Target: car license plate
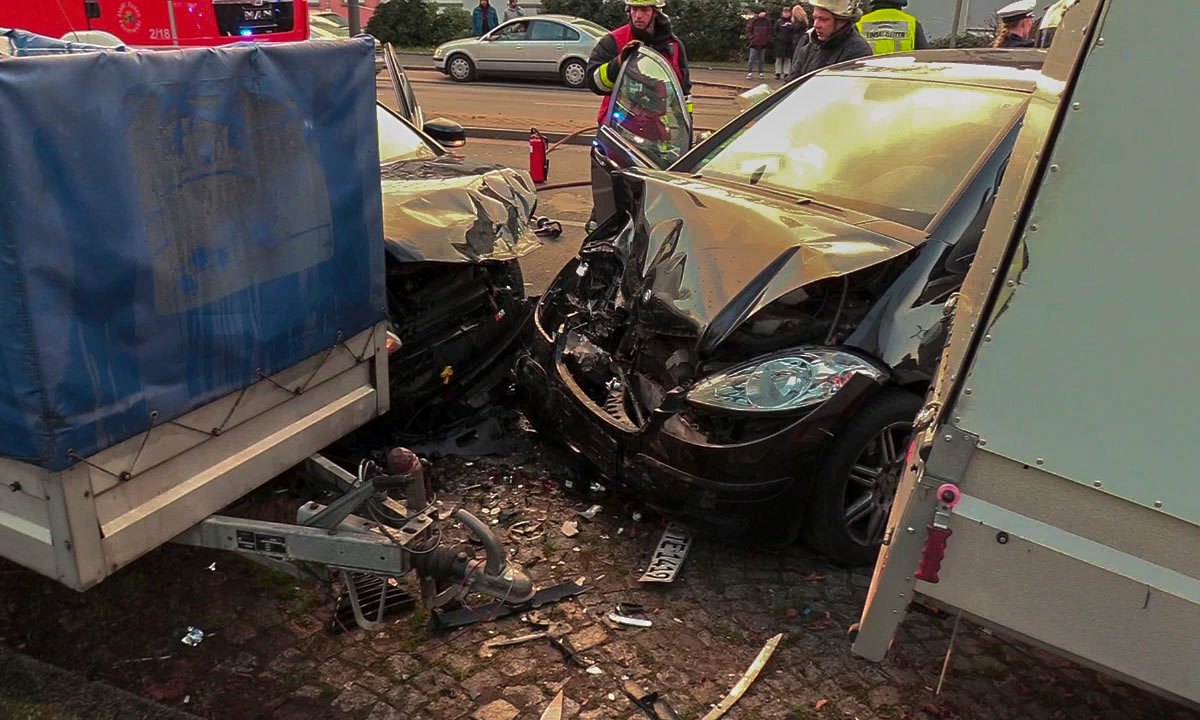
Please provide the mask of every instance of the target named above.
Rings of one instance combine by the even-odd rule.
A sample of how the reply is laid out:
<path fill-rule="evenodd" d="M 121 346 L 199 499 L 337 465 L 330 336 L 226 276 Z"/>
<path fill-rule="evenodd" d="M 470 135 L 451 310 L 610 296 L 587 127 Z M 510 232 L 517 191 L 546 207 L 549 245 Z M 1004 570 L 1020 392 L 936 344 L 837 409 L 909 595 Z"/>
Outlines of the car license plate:
<path fill-rule="evenodd" d="M 645 571 L 639 582 L 649 582 L 668 583 L 673 582 L 681 567 L 690 549 L 693 537 L 689 531 L 674 523 L 670 523 L 664 531 Z"/>

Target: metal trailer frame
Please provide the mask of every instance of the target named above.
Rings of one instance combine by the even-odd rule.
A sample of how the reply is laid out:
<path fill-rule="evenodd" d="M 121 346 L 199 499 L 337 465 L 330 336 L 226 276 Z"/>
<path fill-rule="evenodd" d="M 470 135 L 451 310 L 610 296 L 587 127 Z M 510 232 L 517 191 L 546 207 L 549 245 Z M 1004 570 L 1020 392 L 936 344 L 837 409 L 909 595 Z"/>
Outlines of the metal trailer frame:
<path fill-rule="evenodd" d="M 159 545 L 165 543 L 389 409 L 386 325 L 383 321 L 285 370 L 173 420 L 148 417 L 146 432 L 90 456 L 59 473 L 11 460 L 0 460 L 0 555 L 78 590 L 85 590 Z"/>
<path fill-rule="evenodd" d="M 1053 45 L 975 262 L 964 284 L 939 376 L 919 420 L 853 649 L 870 660 L 883 660 L 912 600 L 924 599 L 952 612 L 1192 706 L 1200 703 L 1200 556 L 1187 550 L 1200 546 L 1200 503 L 1188 461 L 1200 418 L 1200 388 L 1188 380 L 1185 363 L 1147 364 L 1145 353 L 1193 359 L 1200 351 L 1200 337 L 1186 293 L 1200 263 L 1191 203 L 1200 153 L 1190 139 L 1197 106 L 1190 70 L 1163 62 L 1161 50 L 1193 35 L 1200 22 L 1190 4 L 1179 1 L 1155 10 L 1172 21 L 1155 26 L 1155 43 L 1147 43 L 1142 7 L 1126 0 L 1082 0 L 1066 15 Z"/>

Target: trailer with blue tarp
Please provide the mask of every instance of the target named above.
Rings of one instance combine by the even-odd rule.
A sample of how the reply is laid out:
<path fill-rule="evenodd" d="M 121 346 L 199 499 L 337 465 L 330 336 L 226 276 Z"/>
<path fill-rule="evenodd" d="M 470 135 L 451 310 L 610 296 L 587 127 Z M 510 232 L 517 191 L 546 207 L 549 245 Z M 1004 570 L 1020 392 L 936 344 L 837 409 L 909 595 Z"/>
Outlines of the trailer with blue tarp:
<path fill-rule="evenodd" d="M 0 29 L 0 281 L 6 289 L 0 307 L 0 555 L 78 589 L 85 589 L 388 409 L 383 241 L 373 55 L 371 40 L 159 52 L 99 48 Z"/>

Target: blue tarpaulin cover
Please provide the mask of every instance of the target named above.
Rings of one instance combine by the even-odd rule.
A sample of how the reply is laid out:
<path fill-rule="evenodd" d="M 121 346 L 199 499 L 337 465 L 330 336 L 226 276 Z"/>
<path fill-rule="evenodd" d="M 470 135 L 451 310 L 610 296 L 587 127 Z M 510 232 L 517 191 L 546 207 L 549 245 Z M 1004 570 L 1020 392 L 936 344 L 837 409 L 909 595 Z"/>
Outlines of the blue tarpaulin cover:
<path fill-rule="evenodd" d="M 373 41 L 367 39 L 154 52 L 120 51 L 78 52 L 0 59 L 0 288 L 0 455 L 56 470 L 149 429 L 172 419 L 302 361 L 377 323 L 385 314 L 379 156 L 376 129 Z"/>

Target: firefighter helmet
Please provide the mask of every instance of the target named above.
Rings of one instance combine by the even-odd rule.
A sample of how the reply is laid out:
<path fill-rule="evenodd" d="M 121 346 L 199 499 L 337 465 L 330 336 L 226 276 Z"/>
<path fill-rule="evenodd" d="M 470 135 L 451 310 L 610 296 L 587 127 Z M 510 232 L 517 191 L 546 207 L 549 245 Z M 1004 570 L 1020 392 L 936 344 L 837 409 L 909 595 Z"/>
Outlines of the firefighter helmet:
<path fill-rule="evenodd" d="M 861 8 L 857 0 L 811 0 L 810 4 L 814 9 L 818 8 L 826 10 L 838 18 L 856 21 L 862 16 Z"/>

